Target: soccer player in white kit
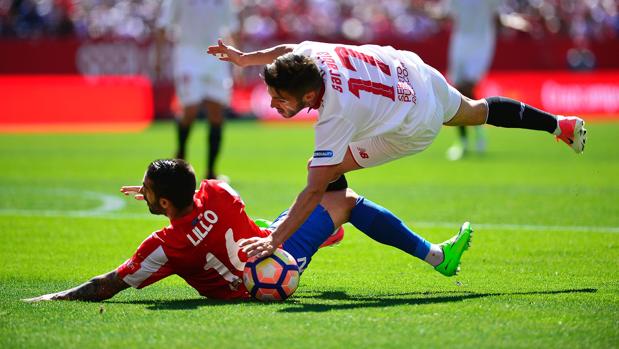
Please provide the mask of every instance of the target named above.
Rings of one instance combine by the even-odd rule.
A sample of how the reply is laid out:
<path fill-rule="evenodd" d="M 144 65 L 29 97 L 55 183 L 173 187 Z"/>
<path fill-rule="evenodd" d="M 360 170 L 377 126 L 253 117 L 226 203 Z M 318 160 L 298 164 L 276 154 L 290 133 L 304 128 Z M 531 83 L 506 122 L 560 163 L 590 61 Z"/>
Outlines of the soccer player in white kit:
<path fill-rule="evenodd" d="M 462 95 L 435 69 L 426 64 L 414 53 L 373 45 L 356 46 L 315 42 L 279 45 L 268 49 L 246 53 L 224 44 L 220 39 L 218 45 L 209 47 L 208 52 L 242 67 L 265 64 L 263 76 L 272 100 L 271 105 L 285 118 L 291 118 L 304 108 L 318 109 L 319 115 L 315 128 L 315 151 L 308 169 L 307 185 L 292 204 L 287 217 L 268 237 L 249 239 L 239 244 L 249 256 L 268 256 L 297 229 L 319 203 L 328 185 L 349 171 L 374 166 L 422 151 L 432 143 L 443 125 L 453 126 L 490 124 L 501 127 L 521 128 L 546 131 L 555 135 L 579 154 L 583 151 L 587 135 L 581 118 L 556 116 L 511 99 L 498 97 L 474 100 Z M 391 213 L 367 200 L 353 209 L 349 221 L 358 228 L 369 226 L 387 236 L 393 237 L 392 241 L 396 247 L 409 236 L 414 240 L 416 234 L 403 228 L 401 222 L 394 220 Z M 443 256 L 463 252 L 472 232 L 469 224 L 465 223 L 452 241 L 441 245 Z"/>
<path fill-rule="evenodd" d="M 206 178 L 216 178 L 215 165 L 220 149 L 224 116 L 224 107 L 229 105 L 232 82 L 230 67 L 220 62 L 214 57 L 203 55 L 208 45 L 220 37 L 235 37 L 239 27 L 237 12 L 231 1 L 217 0 L 201 0 L 183 1 L 165 0 L 162 5 L 160 15 L 157 22 L 158 70 L 160 70 L 161 47 L 167 33 L 174 35 L 173 68 L 176 93 L 182 105 L 182 114 L 178 120 L 178 145 L 176 157 L 182 159 L 186 158 L 186 143 L 193 123 L 201 108 L 205 108 L 209 124 L 208 151 Z"/>

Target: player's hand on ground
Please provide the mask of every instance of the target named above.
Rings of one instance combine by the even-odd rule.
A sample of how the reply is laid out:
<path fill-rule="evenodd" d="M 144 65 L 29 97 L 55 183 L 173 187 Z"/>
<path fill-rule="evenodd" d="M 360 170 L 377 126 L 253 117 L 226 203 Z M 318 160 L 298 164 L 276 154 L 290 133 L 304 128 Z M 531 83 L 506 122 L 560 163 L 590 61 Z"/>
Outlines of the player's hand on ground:
<path fill-rule="evenodd" d="M 260 258 L 268 256 L 274 253 L 277 247 L 274 244 L 271 236 L 261 238 L 259 237 L 255 237 L 247 239 L 243 239 L 239 240 L 239 246 L 242 250 L 247 256 L 249 258 L 253 257 Z"/>
<path fill-rule="evenodd" d="M 35 303 L 43 301 L 49 301 L 56 300 L 55 296 L 58 295 L 55 293 L 50 293 L 52 294 L 48 294 L 36 297 L 30 298 L 22 299 L 23 302 L 30 303 Z"/>
<path fill-rule="evenodd" d="M 122 186 L 120 190 L 123 194 L 127 196 L 129 195 L 133 195 L 136 200 L 144 200 L 144 196 L 141 193 L 142 186 Z"/>
<path fill-rule="evenodd" d="M 221 60 L 224 61 L 230 62 L 239 66 L 242 66 L 241 60 L 242 52 L 235 48 L 229 45 L 225 45 L 221 39 L 218 40 L 218 45 L 214 46 L 208 46 L 207 53 L 212 55 Z"/>

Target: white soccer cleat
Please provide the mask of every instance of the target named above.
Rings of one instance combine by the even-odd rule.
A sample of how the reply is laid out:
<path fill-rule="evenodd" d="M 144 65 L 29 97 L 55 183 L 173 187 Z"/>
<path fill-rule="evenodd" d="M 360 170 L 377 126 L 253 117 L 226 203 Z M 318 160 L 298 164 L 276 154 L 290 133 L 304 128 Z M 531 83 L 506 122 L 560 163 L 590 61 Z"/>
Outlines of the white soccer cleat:
<path fill-rule="evenodd" d="M 586 136 L 585 121 L 579 117 L 571 116 L 564 116 L 558 115 L 558 124 L 562 134 L 556 136 L 556 140 L 561 140 L 571 147 L 578 155 L 584 151 L 586 140 Z"/>

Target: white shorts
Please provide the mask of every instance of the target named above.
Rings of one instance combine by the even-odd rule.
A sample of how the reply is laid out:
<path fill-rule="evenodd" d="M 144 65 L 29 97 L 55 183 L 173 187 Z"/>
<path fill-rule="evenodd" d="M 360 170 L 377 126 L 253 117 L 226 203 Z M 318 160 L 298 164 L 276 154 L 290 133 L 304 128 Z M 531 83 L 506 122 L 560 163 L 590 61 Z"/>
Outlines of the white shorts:
<path fill-rule="evenodd" d="M 208 100 L 217 102 L 223 105 L 229 105 L 230 101 L 230 91 L 232 83 L 232 79 L 224 79 L 219 76 L 205 75 L 200 75 L 193 73 L 184 73 L 175 77 L 175 87 L 176 93 L 180 101 L 183 106 L 189 106 L 198 104 L 204 100 Z"/>
<path fill-rule="evenodd" d="M 395 132 L 356 141 L 350 143 L 349 148 L 357 164 L 364 168 L 376 166 L 400 158 L 418 153 L 426 149 L 434 140 L 440 131 L 443 124 L 452 119 L 458 110 L 463 96 L 453 86 L 449 85 L 443 75 L 435 69 L 427 65 L 426 66 L 431 82 L 429 98 L 435 97 L 429 108 L 427 117 L 423 120 L 408 120 Z"/>
<path fill-rule="evenodd" d="M 229 105 L 232 82 L 229 63 L 222 62 L 211 56 L 206 54 L 198 48 L 183 46 L 176 48 L 174 56 L 174 76 L 176 93 L 182 105 L 185 106 L 195 105 L 205 100 L 215 101 L 223 105 Z"/>
<path fill-rule="evenodd" d="M 477 83 L 484 77 L 491 65 L 495 47 L 494 36 L 489 34 L 479 37 L 472 37 L 464 35 L 455 35 L 450 41 L 449 51 L 448 74 L 450 81 L 456 85 L 464 83 Z"/>

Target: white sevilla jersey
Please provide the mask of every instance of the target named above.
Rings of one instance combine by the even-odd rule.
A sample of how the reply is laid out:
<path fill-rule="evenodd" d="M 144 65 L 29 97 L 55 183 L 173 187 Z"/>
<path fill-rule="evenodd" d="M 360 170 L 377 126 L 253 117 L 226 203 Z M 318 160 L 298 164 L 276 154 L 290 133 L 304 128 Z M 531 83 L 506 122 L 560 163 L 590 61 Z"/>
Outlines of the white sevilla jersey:
<path fill-rule="evenodd" d="M 494 37 L 496 26 L 496 20 L 502 0 L 452 0 L 447 3 L 449 14 L 453 21 L 452 34 L 469 36 L 475 39 L 488 35 Z"/>
<path fill-rule="evenodd" d="M 204 50 L 210 45 L 217 42 L 217 38 L 223 38 L 232 33 L 238 31 L 239 27 L 237 12 L 230 0 L 165 0 L 162 4 L 160 16 L 157 21 L 157 27 L 178 31 L 176 41 L 180 46 L 193 46 Z"/>
<path fill-rule="evenodd" d="M 371 137 L 393 133 L 401 133 L 403 127 L 413 129 L 421 124 L 428 123 L 426 119 L 434 114 L 436 102 L 431 89 L 432 81 L 428 70 L 433 68 L 428 66 L 414 53 L 383 46 L 371 45 L 355 46 L 304 41 L 294 49 L 293 53 L 312 57 L 324 74 L 325 89 L 322 103 L 319 109 L 319 118 L 315 128 L 315 151 L 311 166 L 325 166 L 338 164 L 342 161 L 350 143 Z"/>

